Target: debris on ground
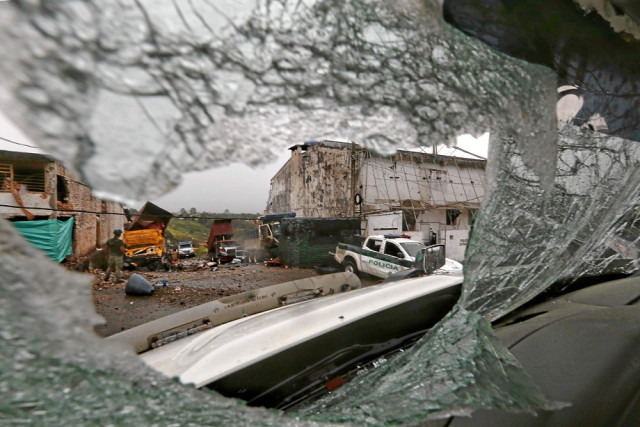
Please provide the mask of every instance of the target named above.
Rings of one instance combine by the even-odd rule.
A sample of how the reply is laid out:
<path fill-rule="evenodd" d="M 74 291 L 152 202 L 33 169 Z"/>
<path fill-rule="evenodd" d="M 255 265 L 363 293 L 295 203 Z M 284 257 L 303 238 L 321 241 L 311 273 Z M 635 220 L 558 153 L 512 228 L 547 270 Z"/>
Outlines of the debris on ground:
<path fill-rule="evenodd" d="M 164 277 L 162 281 L 154 283 L 154 286 L 157 287 L 165 287 L 172 286 L 168 282 L 166 277 Z"/>
<path fill-rule="evenodd" d="M 280 258 L 270 258 L 270 259 L 265 262 L 265 263 L 267 266 L 276 267 L 282 266 L 282 262 Z"/>
<path fill-rule="evenodd" d="M 152 286 L 156 290 L 150 295 L 145 296 L 129 295 L 123 292 L 124 285 L 112 282 L 102 282 L 104 270 L 93 270 L 94 281 L 92 294 L 96 310 L 105 320 L 105 324 L 93 327 L 97 334 L 104 337 L 185 309 L 241 292 L 253 290 L 266 286 L 319 275 L 315 269 L 290 268 L 274 268 L 261 263 L 257 264 L 217 265 L 217 272 L 206 268 L 197 270 L 195 266 L 203 263 L 197 259 L 190 267 L 182 270 L 158 271 L 123 272 L 123 280 L 128 281 L 134 273 L 142 276 L 151 284 L 164 282 L 165 277 L 169 286 Z M 361 279 L 365 287 L 375 282 Z"/>
<path fill-rule="evenodd" d="M 203 262 L 199 264 L 196 266 L 196 270 L 201 270 L 208 269 L 211 271 L 217 271 L 218 263 L 214 261 L 210 261 L 212 262 Z"/>
<path fill-rule="evenodd" d="M 155 288 L 147 279 L 140 275 L 134 273 L 129 278 L 125 287 L 125 293 L 128 295 L 147 296 L 152 295 L 155 290 Z"/>

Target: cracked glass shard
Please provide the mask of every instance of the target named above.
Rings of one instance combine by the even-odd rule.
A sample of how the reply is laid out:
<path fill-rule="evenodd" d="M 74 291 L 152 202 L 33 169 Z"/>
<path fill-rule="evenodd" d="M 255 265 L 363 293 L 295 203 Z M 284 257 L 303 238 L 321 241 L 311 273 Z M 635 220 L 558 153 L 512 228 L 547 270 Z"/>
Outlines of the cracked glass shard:
<path fill-rule="evenodd" d="M 455 310 L 408 351 L 294 414 L 281 414 L 244 406 L 215 394 L 182 386 L 147 369 L 128 349 L 107 347 L 90 331 L 96 315 L 91 306 L 89 279 L 57 269 L 27 246 L 4 220 L 0 222 L 1 321 L 0 334 L 2 416 L 6 419 L 49 425 L 94 423 L 221 424 L 229 422 L 260 425 L 336 422 L 376 424 L 423 421 L 490 407 L 529 412 L 562 407 L 563 403 L 549 402 L 506 348 L 494 337 L 490 323 L 558 281 L 568 282 L 580 276 L 637 271 L 639 238 L 627 225 L 638 223 L 639 175 L 634 173 L 640 160 L 637 143 L 556 122 L 556 76 L 548 69 L 508 57 L 444 24 L 437 1 L 327 1 L 116 0 L 95 2 L 69 0 L 62 2 L 17 1 L 0 5 L 0 77 L 0 107 L 37 142 L 76 171 L 100 194 L 124 201 L 154 197 L 178 184 L 181 170 L 209 168 L 238 161 L 253 165 L 270 160 L 291 142 L 341 134 L 383 153 L 410 146 L 453 141 L 458 134 L 492 132 L 489 194 L 474 227 L 467 255 L 463 295 Z"/>
<path fill-rule="evenodd" d="M 4 5 L 3 19 L 12 23 L 0 30 L 7 43 L 2 47 L 3 105 L 14 105 L 4 112 L 29 131 L 42 147 L 79 172 L 98 194 L 125 201 L 137 201 L 162 194 L 179 184 L 181 171 L 201 169 L 240 162 L 256 165 L 273 159 L 294 140 L 301 141 L 344 134 L 382 153 L 392 153 L 396 148 L 455 141 L 456 135 L 467 133 L 479 135 L 501 124 L 529 138 L 554 144 L 555 118 L 532 111 L 528 103 L 555 106 L 554 82 L 548 70 L 508 59 L 443 24 L 437 3 L 405 1 L 390 6 L 378 1 L 350 1 L 340 5 L 327 1 L 163 1 L 123 0 L 99 2 L 19 2 L 14 6 Z M 145 159 L 132 168 L 131 159 Z M 526 158 L 535 163 L 539 156 L 533 154 Z M 123 162 L 108 162 L 109 155 Z M 119 178 L 127 170 L 127 180 Z"/>
<path fill-rule="evenodd" d="M 473 230 L 483 238 L 473 240 L 466 254 L 466 265 L 473 273 L 465 284 L 462 300 L 466 308 L 483 315 L 490 320 L 495 320 L 555 283 L 570 283 L 577 278 L 630 273 L 638 270 L 638 260 L 636 256 L 640 243 L 637 227 L 633 225 L 638 219 L 638 201 L 640 197 L 640 176 L 635 172 L 640 165 L 640 147 L 637 142 L 601 134 L 566 124 L 561 124 L 558 133 L 556 172 L 552 191 L 545 194 L 539 179 L 521 164 L 518 145 L 512 136 L 503 135 L 498 153 L 493 158 L 494 166 L 500 171 L 495 181 L 497 190 L 488 199 Z"/>
<path fill-rule="evenodd" d="M 300 413 L 320 421 L 338 421 L 345 419 L 364 424 L 373 418 L 380 423 L 412 423 L 451 415 L 468 416 L 477 408 L 500 408 L 526 412 L 560 409 L 571 402 L 550 402 L 533 386 L 531 379 L 493 334 L 488 321 L 498 319 L 554 284 L 565 286 L 581 278 L 638 271 L 640 240 L 637 225 L 640 220 L 640 176 L 635 172 L 640 165 L 640 149 L 636 142 L 597 133 L 562 123 L 558 128 L 557 163 L 552 193 L 545 194 L 540 178 L 524 164 L 517 140 L 505 133 L 493 138 L 494 187 L 474 225 L 473 236 L 465 257 L 465 280 L 462 296 L 456 307 L 410 350 L 388 360 L 382 369 L 375 370 L 335 391 L 331 395 L 303 408 Z M 528 392 L 518 396 L 517 390 Z"/>

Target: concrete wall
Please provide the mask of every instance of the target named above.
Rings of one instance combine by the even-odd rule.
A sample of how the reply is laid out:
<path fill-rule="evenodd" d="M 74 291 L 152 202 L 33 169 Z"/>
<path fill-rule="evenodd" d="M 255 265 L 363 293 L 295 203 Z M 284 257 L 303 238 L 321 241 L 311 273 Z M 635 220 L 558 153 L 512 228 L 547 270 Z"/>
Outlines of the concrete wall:
<path fill-rule="evenodd" d="M 291 191 L 292 159 L 289 159 L 285 164 L 271 180 L 269 203 L 266 210 L 267 213 L 276 213 L 291 212 Z"/>
<path fill-rule="evenodd" d="M 457 230 L 450 229 L 441 231 L 441 243 L 445 244 L 446 252 L 446 257 L 461 262 L 464 260 L 465 252 L 467 247 L 469 236 L 469 230 Z"/>
<path fill-rule="evenodd" d="M 47 217 L 52 214 L 50 207 L 51 199 L 50 195 L 43 193 L 27 193 L 20 196 L 24 206 L 39 208 L 28 211 L 35 215 Z M 17 216 L 23 216 L 26 214 L 18 207 L 11 207 L 1 206 L 0 211 L 2 217 L 9 218 Z M 9 192 L 0 192 L 0 204 L 5 205 L 18 205 L 13 195 Z"/>
<path fill-rule="evenodd" d="M 75 256 L 83 256 L 100 247 L 111 237 L 115 228 L 123 228 L 125 220 L 123 207 L 119 204 L 102 200 L 92 195 L 90 188 L 68 172 L 62 165 L 57 164 L 56 172 L 62 179 L 56 179 L 56 187 L 54 195 L 58 192 L 57 183 L 67 187 L 64 191 L 67 195 L 67 202 L 59 201 L 58 207 L 86 212 L 77 212 L 73 213 L 75 220 L 73 243 L 73 252 Z M 63 212 L 60 212 L 57 216 L 69 216 Z"/>
<path fill-rule="evenodd" d="M 365 236 L 384 234 L 400 234 L 403 230 L 402 212 L 388 212 L 386 213 L 374 214 L 364 217 L 362 223 L 362 227 L 365 231 Z"/>
<path fill-rule="evenodd" d="M 344 144 L 341 148 L 327 147 L 317 144 L 307 147 L 298 146 L 294 149 L 288 162 L 272 180 L 270 205 L 267 209 L 268 213 L 295 212 L 300 217 L 327 217 L 332 218 L 349 216 L 351 205 L 351 181 L 350 144 Z"/>

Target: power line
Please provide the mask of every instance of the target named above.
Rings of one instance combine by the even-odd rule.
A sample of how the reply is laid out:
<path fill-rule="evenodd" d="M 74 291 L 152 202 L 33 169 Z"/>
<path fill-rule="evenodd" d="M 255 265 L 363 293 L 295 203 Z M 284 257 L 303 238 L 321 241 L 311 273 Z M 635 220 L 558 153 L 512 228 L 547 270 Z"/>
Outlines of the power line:
<path fill-rule="evenodd" d="M 113 215 L 126 216 L 126 213 L 112 212 L 104 212 L 94 211 L 79 209 L 61 209 L 45 207 L 28 206 L 24 206 L 7 204 L 0 204 L 0 207 L 4 207 L 21 209 L 32 210 L 43 210 L 55 212 L 72 213 L 81 213 L 98 214 Z"/>
<path fill-rule="evenodd" d="M 64 209 L 28 206 L 23 206 L 7 204 L 0 204 L 0 207 L 4 207 L 31 210 L 43 210 L 55 212 L 70 213 L 68 214 L 77 213 L 81 213 L 101 215 L 106 215 L 127 216 L 127 213 L 99 211 L 86 210 L 82 209 Z M 189 215 L 185 216 L 167 215 L 160 214 L 156 215 L 148 215 L 149 217 L 158 218 L 194 219 L 221 219 L 254 220 L 259 218 L 259 215 L 251 216 L 234 216 L 222 214 L 218 216 L 201 216 Z M 130 213 L 129 216 L 134 217 L 138 216 L 140 213 Z"/>
<path fill-rule="evenodd" d="M 463 149 L 456 146 L 455 145 L 454 149 L 461 151 L 465 153 L 476 157 L 483 160 L 487 160 L 486 158 Z M 453 157 L 455 157 L 454 155 Z"/>
<path fill-rule="evenodd" d="M 22 143 L 17 142 L 0 136 L 0 140 L 2 140 L 13 144 L 27 147 L 37 149 L 41 149 L 38 147 Z"/>

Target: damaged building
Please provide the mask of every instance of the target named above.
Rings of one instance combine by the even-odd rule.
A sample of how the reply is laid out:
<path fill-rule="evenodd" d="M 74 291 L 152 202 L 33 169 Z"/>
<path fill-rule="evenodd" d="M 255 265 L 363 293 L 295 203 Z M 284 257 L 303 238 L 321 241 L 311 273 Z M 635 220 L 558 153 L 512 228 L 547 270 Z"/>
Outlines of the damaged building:
<path fill-rule="evenodd" d="M 101 200 L 93 195 L 90 188 L 76 177 L 59 162 L 44 154 L 29 152 L 21 152 L 0 150 L 0 215 L 13 223 L 24 236 L 59 263 L 69 255 L 81 257 L 102 246 L 111 236 L 115 228 L 122 228 L 125 221 L 125 213 L 123 207 L 118 203 Z"/>
<path fill-rule="evenodd" d="M 308 142 L 290 147 L 291 157 L 272 179 L 266 213 L 295 212 L 298 217 L 323 218 L 360 218 L 362 235 L 404 233 L 427 244 L 444 243 L 447 247 L 447 257 L 462 261 L 473 218 L 483 199 L 486 163 L 485 158 L 459 150 L 449 149 L 439 152 L 399 150 L 392 156 L 379 155 L 355 143 L 324 140 Z"/>

